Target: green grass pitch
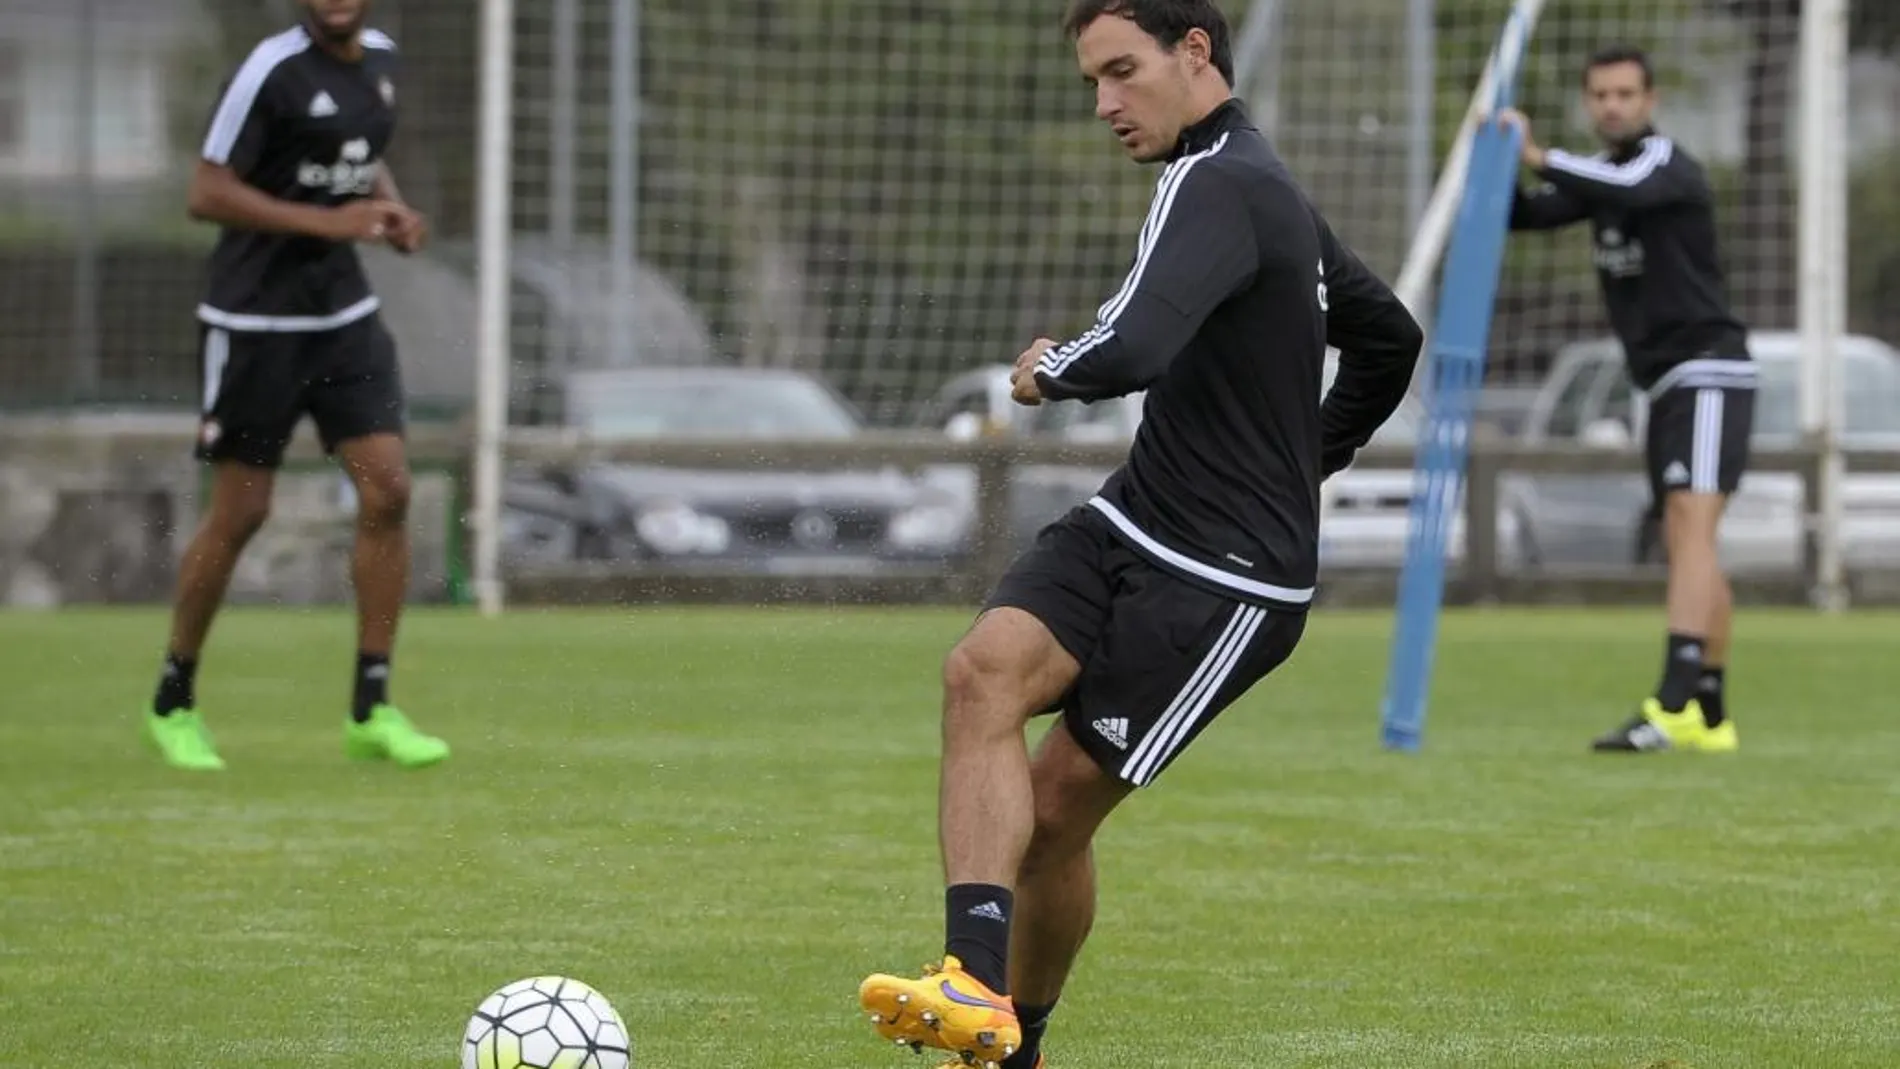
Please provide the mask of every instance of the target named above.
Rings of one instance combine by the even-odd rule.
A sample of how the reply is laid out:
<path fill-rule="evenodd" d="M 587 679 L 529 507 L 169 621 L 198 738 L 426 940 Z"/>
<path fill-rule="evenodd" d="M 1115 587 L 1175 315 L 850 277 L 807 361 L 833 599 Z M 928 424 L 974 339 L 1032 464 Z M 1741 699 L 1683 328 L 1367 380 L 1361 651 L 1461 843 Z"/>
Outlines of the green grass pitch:
<path fill-rule="evenodd" d="M 629 1019 L 639 1065 L 656 1069 L 931 1067 L 874 1040 L 853 999 L 864 972 L 913 969 L 940 951 L 941 900 L 935 831 L 937 665 L 968 619 L 957 611 L 640 611 L 414 615 L 395 672 L 400 703 L 458 747 L 452 763 L 422 774 L 345 764 L 339 740 L 352 648 L 344 612 L 233 611 L 215 633 L 199 692 L 233 769 L 213 778 L 170 773 L 143 750 L 134 719 L 152 683 L 165 621 L 155 611 L 0 615 L 0 1064 L 230 1069 L 454 1066 L 464 1019 L 492 987 L 537 972 L 571 973 L 600 987 Z M 1697 1069 L 1845 1069 L 1900 1066 L 1900 618 L 1744 612 L 1731 691 L 1744 739 L 1737 757 L 1595 757 L 1586 740 L 1624 715 L 1655 674 L 1662 645 L 1655 612 L 1454 613 L 1446 619 L 1424 754 L 1388 755 L 1375 745 L 1389 618 L 1319 611 L 1297 655 L 1112 822 L 1099 847 L 1105 893 L 1099 923 L 1049 1040 L 1052 1069 L 1693 1066 Z"/>

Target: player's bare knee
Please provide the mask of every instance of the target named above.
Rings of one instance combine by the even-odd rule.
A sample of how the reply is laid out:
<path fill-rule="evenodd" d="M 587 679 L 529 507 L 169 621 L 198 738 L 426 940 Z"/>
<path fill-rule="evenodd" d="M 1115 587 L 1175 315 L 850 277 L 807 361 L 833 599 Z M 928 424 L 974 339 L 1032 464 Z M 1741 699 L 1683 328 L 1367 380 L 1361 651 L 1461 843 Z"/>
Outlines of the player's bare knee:
<path fill-rule="evenodd" d="M 400 469 L 359 479 L 359 514 L 365 523 L 379 527 L 393 527 L 402 525 L 407 518 L 411 496 L 411 485 L 408 475 Z"/>
<path fill-rule="evenodd" d="M 1006 656 L 994 644 L 977 635 L 972 635 L 956 645 L 945 658 L 942 673 L 946 716 L 955 715 L 958 710 L 981 708 L 992 704 L 997 697 L 1007 693 L 1012 682 Z"/>
<path fill-rule="evenodd" d="M 243 546 L 264 526 L 270 515 L 271 500 L 268 493 L 245 493 L 221 494 L 213 503 L 206 520 L 206 526 L 220 539 L 230 545 Z"/>
<path fill-rule="evenodd" d="M 218 535 L 229 544 L 241 546 L 253 538 L 268 520 L 270 511 L 268 503 L 244 503 L 230 507 L 214 517 L 213 524 Z"/>
<path fill-rule="evenodd" d="M 974 633 L 952 649 L 943 664 L 943 730 L 946 738 L 954 734 L 974 733 L 987 736 L 1019 733 L 1038 705 L 1034 664 L 1028 663 L 1022 652 L 981 633 Z"/>
<path fill-rule="evenodd" d="M 1714 553 L 1725 500 L 1720 495 L 1677 493 L 1668 498 L 1664 511 L 1664 535 L 1672 560 L 1676 560 Z"/>

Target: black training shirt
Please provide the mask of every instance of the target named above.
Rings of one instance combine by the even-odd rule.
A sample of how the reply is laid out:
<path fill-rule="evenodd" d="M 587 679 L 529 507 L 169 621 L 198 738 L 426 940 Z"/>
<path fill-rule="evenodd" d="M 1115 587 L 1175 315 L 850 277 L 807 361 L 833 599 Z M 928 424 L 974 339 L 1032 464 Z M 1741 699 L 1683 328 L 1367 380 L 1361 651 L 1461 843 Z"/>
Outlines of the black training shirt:
<path fill-rule="evenodd" d="M 1147 389 L 1142 420 L 1127 460 L 1090 502 L 1135 550 L 1182 576 L 1248 600 L 1289 608 L 1305 608 L 1316 590 L 1320 482 L 1345 466 L 1396 408 L 1407 391 L 1422 343 L 1420 328 L 1399 300 L 1333 233 L 1237 101 L 1230 100 L 1186 131 L 1161 175 L 1128 277 L 1085 334 L 1045 352 L 1035 372 L 1045 398 L 1098 400 Z M 1329 345 L 1342 351 L 1336 382 L 1322 405 L 1324 363 Z"/>
<path fill-rule="evenodd" d="M 1719 256 L 1712 192 L 1702 167 L 1670 139 L 1650 131 L 1617 152 L 1588 158 L 1552 148 L 1540 173 L 1547 185 L 1515 195 L 1510 225 L 1517 230 L 1554 229 L 1589 219 L 1594 231 L 1594 261 L 1610 322 L 1624 349 L 1633 383 L 1647 391 L 1661 384 L 1721 384 L 1747 377 L 1733 362 L 1748 360 L 1745 327 L 1728 307 Z"/>
<path fill-rule="evenodd" d="M 222 87 L 200 153 L 207 162 L 230 167 L 242 181 L 277 199 L 313 205 L 334 206 L 369 195 L 396 124 L 395 44 L 380 31 L 364 30 L 362 61 L 352 64 L 326 53 L 301 25 L 260 42 Z M 306 236 L 225 228 L 211 256 L 208 291 L 197 315 L 209 325 L 235 331 L 297 332 L 335 329 L 376 312 L 378 305 L 352 244 Z"/>

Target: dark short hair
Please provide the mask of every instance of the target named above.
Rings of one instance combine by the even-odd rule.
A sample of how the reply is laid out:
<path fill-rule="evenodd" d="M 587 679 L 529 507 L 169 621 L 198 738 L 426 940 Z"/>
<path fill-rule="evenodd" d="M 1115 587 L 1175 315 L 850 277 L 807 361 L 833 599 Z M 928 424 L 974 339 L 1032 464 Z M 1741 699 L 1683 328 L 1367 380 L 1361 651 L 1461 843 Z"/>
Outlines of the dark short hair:
<path fill-rule="evenodd" d="M 1624 64 L 1635 64 L 1642 72 L 1644 89 L 1651 89 L 1654 85 L 1654 68 L 1646 51 L 1632 45 L 1614 44 L 1599 49 L 1590 56 L 1585 65 L 1582 76 L 1582 84 L 1587 88 L 1591 73 L 1599 68 Z"/>
<path fill-rule="evenodd" d="M 1228 21 L 1212 0 L 1071 0 L 1063 25 L 1066 33 L 1073 39 L 1100 17 L 1115 16 L 1129 19 L 1166 49 L 1173 50 L 1193 28 L 1203 30 L 1210 40 L 1212 61 L 1231 87 L 1235 79 L 1231 33 Z"/>

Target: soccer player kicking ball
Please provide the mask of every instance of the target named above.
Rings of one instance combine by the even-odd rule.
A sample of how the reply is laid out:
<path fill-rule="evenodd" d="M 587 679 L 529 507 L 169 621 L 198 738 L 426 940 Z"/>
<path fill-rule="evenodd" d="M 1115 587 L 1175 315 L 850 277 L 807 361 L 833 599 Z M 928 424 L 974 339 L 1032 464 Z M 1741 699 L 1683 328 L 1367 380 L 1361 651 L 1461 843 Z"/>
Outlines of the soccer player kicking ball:
<path fill-rule="evenodd" d="M 878 973 L 861 983 L 860 1002 L 885 1040 L 948 1051 L 956 1063 L 1026 1069 L 1040 1065 L 1043 1030 L 1092 923 L 1096 899 L 1090 844 L 1103 821 L 1135 788 L 1153 783 L 1218 714 L 1293 653 L 1315 592 L 1320 482 L 1346 465 L 1403 399 L 1422 343 L 1420 329 L 1395 296 L 1338 240 L 1233 97 L 1229 27 L 1211 0 L 1075 0 L 1065 22 L 1102 119 L 1136 162 L 1165 162 L 1126 282 L 1101 308 L 1093 328 L 1062 345 L 1039 339 L 1016 361 L 1015 400 L 1098 400 L 1148 390 L 1144 417 L 1127 461 L 1092 500 L 1049 526 L 1012 567 L 945 665 L 939 832 L 947 880 L 945 957 L 919 980 Z M 1025 725 L 1040 713 L 1060 713 L 1032 759 L 1025 746 Z M 1335 387 L 1320 401 L 1328 344 L 1343 350 Z"/>
<path fill-rule="evenodd" d="M 1589 219 L 1595 234 L 1595 264 L 1611 323 L 1624 349 L 1631 381 L 1649 397 L 1646 455 L 1653 500 L 1661 513 L 1668 561 L 1667 644 L 1660 682 L 1632 719 L 1592 743 L 1598 752 L 1732 752 L 1738 748 L 1738 734 L 1724 707 L 1724 676 L 1732 619 L 1732 592 L 1719 560 L 1717 536 L 1728 498 L 1738 487 L 1748 461 L 1758 370 L 1747 349 L 1747 331 L 1726 304 L 1711 190 L 1701 166 L 1652 124 L 1657 101 L 1649 58 L 1634 48 L 1602 49 L 1588 61 L 1583 77 L 1584 101 L 1605 152 L 1587 158 L 1537 144 L 1522 113 L 1505 111 L 1500 118 L 1522 130 L 1522 161 L 1547 181 L 1540 189 L 1515 195 L 1512 229 L 1554 229 Z"/>
<path fill-rule="evenodd" d="M 419 731 L 387 700 L 391 655 L 407 582 L 409 478 L 403 440 L 404 398 L 395 349 L 353 247 L 355 241 L 385 241 L 405 254 L 420 249 L 427 233 L 422 218 L 404 204 L 382 160 L 396 120 L 394 43 L 364 25 L 369 0 L 301 0 L 302 23 L 258 44 L 221 89 L 189 193 L 190 214 L 223 228 L 210 262 L 209 291 L 197 314 L 202 326 L 202 420 L 196 451 L 214 470 L 209 507 L 183 558 L 165 666 L 145 726 L 167 763 L 182 769 L 215 770 L 225 767 L 195 703 L 194 680 L 199 653 L 241 552 L 267 517 L 276 470 L 296 424 L 306 412 L 354 484 L 359 502 L 353 569 L 360 624 L 353 707 L 344 732 L 347 754 L 421 768 L 447 758 L 448 745 Z"/>

